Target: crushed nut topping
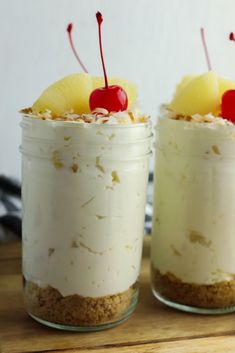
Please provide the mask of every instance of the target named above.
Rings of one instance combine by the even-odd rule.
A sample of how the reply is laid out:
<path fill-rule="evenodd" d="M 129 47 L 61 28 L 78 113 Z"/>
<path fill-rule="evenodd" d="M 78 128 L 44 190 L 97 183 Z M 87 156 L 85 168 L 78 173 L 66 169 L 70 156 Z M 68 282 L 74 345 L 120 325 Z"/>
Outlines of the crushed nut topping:
<path fill-rule="evenodd" d="M 111 176 L 112 174 L 112 182 L 115 183 L 120 183 L 120 179 L 116 171 L 112 171 Z"/>
<path fill-rule="evenodd" d="M 221 154 L 218 146 L 216 145 L 212 145 L 212 147 L 211 147 L 214 153 L 218 155 L 220 155 Z"/>
<path fill-rule="evenodd" d="M 52 160 L 54 165 L 56 169 L 60 169 L 63 168 L 63 164 L 61 160 L 61 158 L 59 152 L 60 151 L 54 151 L 52 156 Z"/>
<path fill-rule="evenodd" d="M 146 116 L 136 109 L 132 111 L 128 110 L 119 112 L 112 112 L 110 113 L 105 109 L 100 108 L 95 110 L 90 113 L 82 114 L 75 114 L 72 110 L 64 113 L 61 115 L 57 115 L 53 114 L 50 110 L 45 110 L 41 112 L 36 112 L 31 109 L 33 108 L 25 108 L 20 111 L 21 114 L 35 118 L 41 120 L 66 121 L 70 121 L 82 123 L 108 124 L 128 124 L 145 123 L 149 121 L 149 116 Z M 64 137 L 65 141 L 67 141 L 66 136 Z"/>
<path fill-rule="evenodd" d="M 213 124 L 226 126 L 227 125 L 233 126 L 234 124 L 231 122 L 223 118 L 218 114 L 216 116 L 210 113 L 204 115 L 196 114 L 189 116 L 191 115 L 185 115 L 180 113 L 174 112 L 176 111 L 171 110 L 167 104 L 163 104 L 160 108 L 160 117 L 163 118 L 182 121 L 190 122 L 194 123 L 198 123 Z"/>

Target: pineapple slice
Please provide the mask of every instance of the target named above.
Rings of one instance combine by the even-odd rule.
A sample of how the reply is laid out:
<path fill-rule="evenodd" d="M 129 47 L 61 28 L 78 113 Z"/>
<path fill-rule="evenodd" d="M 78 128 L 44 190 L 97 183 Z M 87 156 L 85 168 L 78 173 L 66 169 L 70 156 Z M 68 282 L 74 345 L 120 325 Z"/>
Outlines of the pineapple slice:
<path fill-rule="evenodd" d="M 125 91 L 127 93 L 128 99 L 128 109 L 130 109 L 137 99 L 137 89 L 135 85 L 127 80 L 114 77 L 109 77 L 108 80 L 109 85 L 118 85 L 122 87 Z M 100 87 L 104 87 L 104 78 L 102 77 L 94 77 L 93 80 L 93 89 L 99 88 Z"/>
<path fill-rule="evenodd" d="M 200 114 L 203 115 L 210 113 L 217 114 L 220 108 L 220 97 L 219 92 L 218 77 L 214 72 L 210 71 L 202 75 L 196 77 L 190 81 L 179 91 L 173 99 L 169 107 L 176 112 L 186 115 Z"/>
<path fill-rule="evenodd" d="M 177 84 L 174 96 L 175 96 L 191 81 L 197 76 L 195 75 L 187 75 L 183 77 L 181 81 Z"/>
<path fill-rule="evenodd" d="M 85 73 L 79 73 L 77 74 L 69 75 L 49 86 L 41 95 L 32 106 L 32 110 L 35 112 L 43 112 L 46 110 L 50 110 L 53 116 L 57 115 L 61 115 L 72 110 L 76 114 L 88 113 L 90 112 L 89 103 L 89 98 L 91 93 L 94 89 L 104 86 L 103 77 L 93 77 L 89 74 Z M 109 85 L 116 84 L 122 86 L 128 95 L 128 107 L 131 107 L 136 100 L 137 96 L 137 91 L 135 85 L 125 80 L 117 78 L 109 78 Z"/>
<path fill-rule="evenodd" d="M 89 97 L 93 89 L 92 76 L 88 74 L 84 73 L 80 73 L 76 74 L 70 75 L 62 79 L 49 86 L 41 95 L 33 105 L 31 109 L 35 112 L 42 112 L 47 109 L 52 111 L 52 115 L 60 115 L 66 112 L 73 110 L 73 112 L 79 114 L 86 113 L 90 113 L 89 104 Z"/>
<path fill-rule="evenodd" d="M 222 77 L 218 77 L 218 81 L 219 89 L 220 98 L 222 98 L 222 94 L 223 95 L 225 91 L 232 89 L 235 89 L 235 81 L 232 81 Z"/>

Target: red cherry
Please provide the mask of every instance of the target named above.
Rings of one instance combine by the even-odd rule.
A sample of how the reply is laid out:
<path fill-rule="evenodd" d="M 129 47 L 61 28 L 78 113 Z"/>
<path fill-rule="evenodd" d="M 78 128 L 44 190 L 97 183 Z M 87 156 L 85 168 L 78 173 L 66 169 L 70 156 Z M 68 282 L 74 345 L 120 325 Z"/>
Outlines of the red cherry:
<path fill-rule="evenodd" d="M 127 109 L 128 103 L 128 98 L 126 93 L 121 86 L 115 85 L 109 86 L 104 62 L 102 46 L 101 29 L 101 25 L 103 21 L 102 15 L 100 12 L 96 12 L 96 17 L 98 25 L 99 43 L 101 59 L 102 63 L 103 71 L 104 75 L 105 87 L 98 88 L 94 90 L 91 94 L 89 99 L 89 103 L 91 111 L 97 108 L 104 108 L 110 112 L 114 112 L 123 111 Z"/>
<path fill-rule="evenodd" d="M 223 118 L 235 123 L 235 90 L 232 89 L 230 90 L 225 91 L 222 97 L 221 108 L 221 113 Z"/>
<path fill-rule="evenodd" d="M 232 41 L 235 41 L 235 36 L 233 32 L 232 31 L 229 35 L 229 39 Z"/>
<path fill-rule="evenodd" d="M 93 91 L 90 96 L 89 103 L 91 111 L 96 109 L 97 108 L 103 108 L 109 111 L 110 112 L 116 112 L 126 110 L 128 105 L 128 100 L 126 92 L 120 86 L 116 85 L 111 85 L 111 86 L 99 88 Z"/>

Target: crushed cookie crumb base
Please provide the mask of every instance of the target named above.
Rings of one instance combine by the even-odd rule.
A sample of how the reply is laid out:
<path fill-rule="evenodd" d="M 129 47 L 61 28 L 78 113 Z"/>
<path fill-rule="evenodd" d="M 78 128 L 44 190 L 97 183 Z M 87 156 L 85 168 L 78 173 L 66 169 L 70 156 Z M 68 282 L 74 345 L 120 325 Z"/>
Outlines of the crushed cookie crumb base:
<path fill-rule="evenodd" d="M 132 303 L 132 299 L 136 293 L 137 296 L 138 287 L 137 282 L 127 290 L 118 294 L 95 298 L 81 296 L 78 294 L 71 295 L 63 297 L 58 290 L 49 286 L 45 288 L 41 288 L 36 284 L 32 282 L 26 282 L 24 294 L 26 304 L 28 311 L 37 317 L 54 323 L 58 323 L 68 325 L 92 326 L 116 321 L 121 319 Z"/>
<path fill-rule="evenodd" d="M 235 279 L 228 281 L 223 281 L 208 285 L 204 284 L 200 285 L 192 283 L 184 283 L 174 275 L 170 273 L 163 274 L 157 269 L 152 266 L 151 271 L 151 278 L 152 284 L 154 288 L 160 295 L 166 299 L 181 304 L 201 308 L 213 308 L 215 309 L 229 307 L 235 305 Z"/>

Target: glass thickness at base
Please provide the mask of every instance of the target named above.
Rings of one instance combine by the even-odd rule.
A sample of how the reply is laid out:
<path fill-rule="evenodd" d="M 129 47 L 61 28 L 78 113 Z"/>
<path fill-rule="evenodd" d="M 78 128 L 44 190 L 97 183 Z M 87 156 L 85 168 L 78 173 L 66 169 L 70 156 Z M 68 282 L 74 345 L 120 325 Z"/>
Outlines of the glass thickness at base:
<path fill-rule="evenodd" d="M 160 294 L 152 287 L 152 292 L 155 298 L 159 300 L 162 303 L 172 308 L 189 313 L 192 313 L 206 315 L 219 315 L 231 313 L 235 312 L 235 306 L 226 307 L 222 308 L 204 308 L 191 306 L 178 303 L 175 302 L 168 299 L 164 297 Z"/>

